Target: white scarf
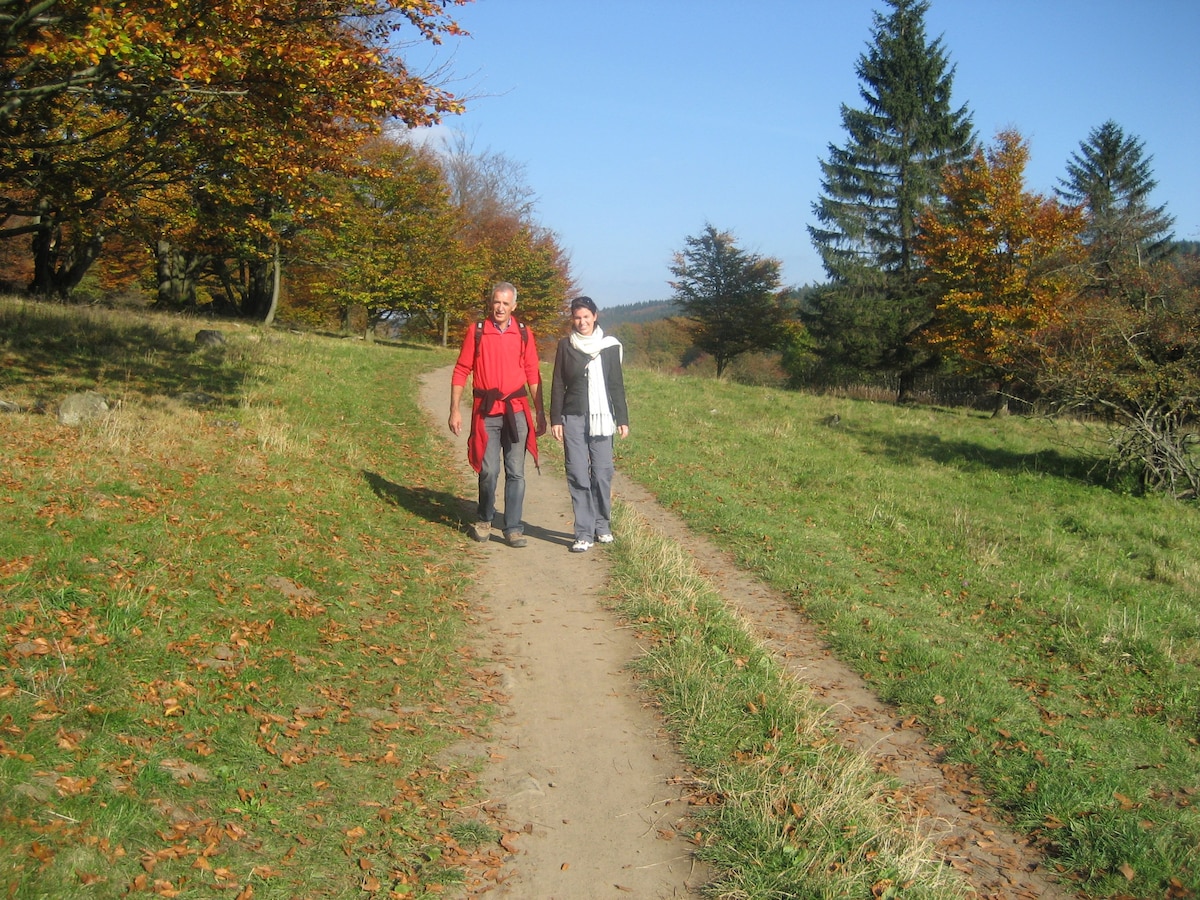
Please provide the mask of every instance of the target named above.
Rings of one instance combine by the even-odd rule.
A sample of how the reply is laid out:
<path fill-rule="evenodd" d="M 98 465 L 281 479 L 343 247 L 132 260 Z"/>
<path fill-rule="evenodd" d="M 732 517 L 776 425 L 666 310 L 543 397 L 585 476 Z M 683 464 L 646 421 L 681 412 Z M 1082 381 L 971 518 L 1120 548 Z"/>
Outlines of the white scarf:
<path fill-rule="evenodd" d="M 606 337 L 599 326 L 595 326 L 591 335 L 585 336 L 573 331 L 570 336 L 572 346 L 591 358 L 587 366 L 589 425 L 589 434 L 593 436 L 609 436 L 615 433 L 615 424 L 611 412 L 600 354 L 603 349 L 613 346 L 619 347 L 619 356 L 623 361 L 623 347 L 615 337 Z"/>

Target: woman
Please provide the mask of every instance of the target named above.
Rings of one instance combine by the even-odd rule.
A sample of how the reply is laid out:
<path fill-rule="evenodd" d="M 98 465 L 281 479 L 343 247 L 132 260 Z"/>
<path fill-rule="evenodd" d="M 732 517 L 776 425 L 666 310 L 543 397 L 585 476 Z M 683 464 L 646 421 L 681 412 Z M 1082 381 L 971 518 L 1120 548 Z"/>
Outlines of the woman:
<path fill-rule="evenodd" d="M 571 302 L 572 334 L 559 341 L 554 364 L 551 397 L 551 433 L 563 445 L 568 486 L 574 513 L 574 541 L 570 552 L 587 552 L 595 541 L 611 544 L 611 483 L 614 471 L 613 435 L 629 436 L 628 414 L 623 381 L 621 343 L 614 338 L 606 336 L 597 324 L 598 308 L 589 297 L 578 297 Z"/>

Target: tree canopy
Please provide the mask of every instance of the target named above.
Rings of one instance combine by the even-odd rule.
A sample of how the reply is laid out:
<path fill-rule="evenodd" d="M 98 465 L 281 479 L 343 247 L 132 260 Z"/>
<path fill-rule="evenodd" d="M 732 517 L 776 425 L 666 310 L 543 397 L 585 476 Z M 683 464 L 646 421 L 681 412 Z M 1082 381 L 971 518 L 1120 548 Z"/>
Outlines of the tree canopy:
<path fill-rule="evenodd" d="M 1150 197 L 1157 185 L 1151 170 L 1152 157 L 1146 155 L 1143 142 L 1126 134 L 1116 122 L 1109 120 L 1091 131 L 1068 162 L 1066 178 L 1061 179 L 1056 193 L 1068 202 L 1083 207 L 1088 218 L 1084 236 L 1097 280 L 1103 283 L 1128 267 L 1127 262 L 1139 267 L 1167 255 L 1171 246 L 1174 218 L 1167 214 L 1165 205 L 1152 206 Z"/>
<path fill-rule="evenodd" d="M 695 346 L 714 357 L 718 378 L 734 358 L 748 350 L 777 348 L 785 336 L 786 308 L 780 286 L 780 261 L 738 248 L 733 234 L 708 224 L 700 235 L 685 237 L 685 249 L 676 252 L 670 270 L 674 277 L 669 283 L 674 290 L 674 299 L 692 324 Z"/>
<path fill-rule="evenodd" d="M 934 317 L 922 336 L 939 355 L 952 359 L 959 368 L 996 379 L 1005 387 L 1023 375 L 1031 379 L 1039 369 L 1030 352 L 1038 333 L 1058 320 L 1060 309 L 1078 290 L 1083 218 L 1079 210 L 1025 189 L 1024 174 L 1029 156 L 1028 145 L 1016 130 L 1001 131 L 993 148 L 979 150 L 963 165 L 947 170 L 944 181 L 945 207 L 927 210 L 920 219 L 921 233 L 916 245 L 927 267 L 923 278 L 935 289 L 938 300 Z"/>
<path fill-rule="evenodd" d="M 926 360 L 913 356 L 911 336 L 927 321 L 931 305 L 918 286 L 919 260 L 914 248 L 918 216 L 938 199 L 942 168 L 969 157 L 973 139 L 971 118 L 965 105 L 954 109 L 951 100 L 954 70 L 940 39 L 929 40 L 923 20 L 929 4 L 923 0 L 887 0 L 891 14 L 875 13 L 871 44 L 856 65 L 863 107 L 841 106 L 841 119 L 848 138 L 843 146 L 830 145 L 822 167 L 821 197 L 812 205 L 818 223 L 808 229 L 831 283 L 808 304 L 804 320 L 832 362 L 846 362 L 861 368 L 911 372 Z M 847 331 L 855 332 L 854 340 L 846 341 Z"/>
<path fill-rule="evenodd" d="M 875 12 L 870 48 L 860 57 L 856 66 L 863 108 L 841 105 L 841 119 L 848 138 L 843 146 L 829 145 L 827 159 L 822 162 L 822 195 L 812 206 L 819 224 L 808 229 L 831 280 L 855 282 L 863 271 L 909 274 L 918 264 L 913 248 L 917 217 L 938 195 L 942 168 L 968 157 L 972 141 L 972 123 L 967 107 L 952 108 L 951 99 L 954 71 L 940 39 L 928 40 L 923 20 L 929 4 L 923 0 L 886 0 L 892 11 L 888 16 Z"/>
<path fill-rule="evenodd" d="M 461 108 L 454 95 L 406 69 L 394 47 L 412 39 L 435 41 L 460 30 L 443 8 L 465 0 L 349 0 L 288 0 L 265 7 L 255 0 L 178 0 L 169 4 L 135 0 L 106 5 L 62 0 L 9 0 L 2 20 L 4 41 L 0 57 L 0 238 L 34 234 L 35 291 L 62 294 L 75 286 L 109 234 L 135 217 L 133 209 L 183 182 L 189 188 L 171 198 L 231 210 L 223 228 L 278 237 L 274 215 L 281 207 L 302 205 L 312 173 L 332 169 L 355 157 L 354 148 L 391 116 L 411 125 L 427 124 Z"/>

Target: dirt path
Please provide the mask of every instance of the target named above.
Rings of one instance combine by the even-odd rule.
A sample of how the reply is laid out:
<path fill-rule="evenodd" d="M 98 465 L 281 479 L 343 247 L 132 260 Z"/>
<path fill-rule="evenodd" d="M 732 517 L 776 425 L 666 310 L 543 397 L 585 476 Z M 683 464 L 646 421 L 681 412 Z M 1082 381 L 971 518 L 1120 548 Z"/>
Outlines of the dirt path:
<path fill-rule="evenodd" d="M 540 900 L 589 900 L 593 898 L 688 898 L 707 876 L 692 860 L 690 843 L 678 833 L 687 815 L 685 767 L 653 711 L 644 706 L 625 668 L 638 652 L 632 635 L 598 600 L 607 578 L 606 556 L 597 549 L 585 554 L 570 554 L 573 519 L 560 463 L 543 461 L 541 476 L 527 460 L 524 518 L 528 547 L 511 549 L 494 535 L 488 544 L 466 543 L 467 551 L 478 556 L 482 657 L 490 660 L 508 701 L 488 750 L 491 760 L 482 779 L 490 798 L 486 809 L 512 830 L 510 868 L 487 896 Z M 465 462 L 465 434 L 456 440 L 446 427 L 451 370 L 442 369 L 424 378 L 421 399 L 438 429 L 457 445 L 464 474 L 464 523 L 474 512 L 474 475 Z"/>
<path fill-rule="evenodd" d="M 572 513 L 559 461 L 543 461 L 541 476 L 527 464 L 526 548 L 511 549 L 498 540 L 468 547 L 479 556 L 483 646 L 508 697 L 507 714 L 497 726 L 484 779 L 490 811 L 520 836 L 513 842 L 510 869 L 489 896 L 542 900 L 583 900 L 612 897 L 696 897 L 708 874 L 692 861 L 687 840 L 686 769 L 651 710 L 644 707 L 625 668 L 638 651 L 630 632 L 598 602 L 608 575 L 603 551 L 570 554 Z M 982 793 L 963 769 L 942 763 L 921 730 L 874 697 L 860 677 L 834 659 L 816 631 L 783 598 L 737 568 L 729 556 L 691 533 L 647 491 L 618 473 L 613 492 L 664 535 L 685 541 L 702 571 L 790 672 L 829 704 L 829 714 L 847 743 L 874 758 L 879 769 L 901 779 L 949 865 L 963 872 L 983 900 L 1050 900 L 1072 896 L 1047 878 L 1039 855 L 993 820 Z M 445 427 L 451 370 L 442 369 L 424 378 L 421 401 L 448 440 L 455 440 Z M 456 440 L 467 485 L 463 497 L 472 499 L 474 474 L 465 463 L 465 436 Z M 463 503 L 468 519 L 474 503 Z"/>

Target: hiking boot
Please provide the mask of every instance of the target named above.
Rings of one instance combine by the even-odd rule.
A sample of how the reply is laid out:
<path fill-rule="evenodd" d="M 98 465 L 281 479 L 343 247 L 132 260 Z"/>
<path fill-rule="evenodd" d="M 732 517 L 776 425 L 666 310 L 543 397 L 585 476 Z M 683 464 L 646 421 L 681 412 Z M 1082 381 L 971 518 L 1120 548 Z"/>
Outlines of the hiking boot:
<path fill-rule="evenodd" d="M 471 533 L 474 539 L 479 542 L 486 542 L 490 540 L 491 530 L 491 522 L 482 521 L 471 524 Z"/>
<path fill-rule="evenodd" d="M 576 540 L 572 545 L 569 552 L 580 553 L 588 551 L 592 546 L 591 542 L 584 540 Z"/>
<path fill-rule="evenodd" d="M 521 532 L 515 531 L 505 533 L 505 540 L 510 547 L 517 548 L 525 547 L 527 544 L 527 540 Z"/>

